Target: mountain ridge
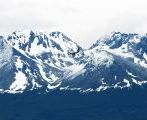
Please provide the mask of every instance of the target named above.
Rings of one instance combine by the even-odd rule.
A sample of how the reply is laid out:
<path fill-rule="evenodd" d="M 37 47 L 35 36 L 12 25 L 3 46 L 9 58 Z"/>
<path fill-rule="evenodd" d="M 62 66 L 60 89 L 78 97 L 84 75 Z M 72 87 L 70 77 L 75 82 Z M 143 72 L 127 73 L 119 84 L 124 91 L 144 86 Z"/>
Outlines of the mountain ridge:
<path fill-rule="evenodd" d="M 1 62 L 0 71 L 0 87 L 1 93 L 18 93 L 30 90 L 41 89 L 39 88 L 45 87 L 46 91 L 57 89 L 62 90 L 78 90 L 84 92 L 101 91 L 106 90 L 110 88 L 129 88 L 134 85 L 143 86 L 141 85 L 147 83 L 147 35 L 131 34 L 132 33 L 127 34 L 118 32 L 114 32 L 107 37 L 102 38 L 99 40 L 88 49 L 84 49 L 61 32 L 52 32 L 48 34 L 41 32 L 35 31 L 29 30 L 31 31 L 20 32 L 14 32 L 8 36 L 0 37 L 0 42 L 3 43 L 0 47 L 0 51 L 2 51 L 0 55 L 0 64 Z"/>

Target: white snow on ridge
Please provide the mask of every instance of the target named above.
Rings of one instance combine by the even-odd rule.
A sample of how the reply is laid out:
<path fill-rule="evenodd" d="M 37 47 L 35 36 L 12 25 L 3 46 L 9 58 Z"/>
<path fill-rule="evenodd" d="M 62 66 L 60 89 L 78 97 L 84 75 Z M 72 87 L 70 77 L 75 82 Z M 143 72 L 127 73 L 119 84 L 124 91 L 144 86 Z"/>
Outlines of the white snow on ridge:
<path fill-rule="evenodd" d="M 63 40 L 63 35 L 61 34 L 60 33 L 58 37 L 54 37 L 50 36 L 48 37 L 50 38 L 58 44 L 60 45 L 63 50 L 63 53 L 67 56 L 68 56 L 67 51 L 71 51 L 72 53 L 74 51 L 77 51 L 78 47 L 77 44 L 69 40 L 70 41 L 65 40 L 67 39 Z M 52 52 L 54 52 L 53 50 Z M 72 51 L 71 50 L 72 50 L 74 50 Z"/>
<path fill-rule="evenodd" d="M 136 84 L 140 86 L 143 84 L 147 83 L 147 81 L 138 81 L 133 78 L 132 77 L 132 81 Z"/>
<path fill-rule="evenodd" d="M 144 61 L 147 60 L 147 56 L 144 52 L 143 56 L 145 60 L 142 60 L 134 56 L 132 52 L 129 52 L 128 48 L 129 49 L 127 45 L 127 44 L 128 43 L 124 44 L 120 47 L 115 49 L 110 49 L 109 46 L 103 46 L 100 48 L 99 49 L 101 49 L 109 52 L 110 53 L 114 54 L 115 55 L 120 56 L 126 59 L 132 59 L 132 63 L 133 62 L 143 67 L 147 68 L 147 63 Z M 97 48 L 98 50 L 98 46 Z"/>
<path fill-rule="evenodd" d="M 128 74 L 129 75 L 133 77 L 137 77 L 131 73 L 132 72 L 126 71 Z"/>
<path fill-rule="evenodd" d="M 60 86 L 61 82 L 56 85 L 52 85 L 48 84 L 47 88 L 50 89 L 54 89 Z"/>
<path fill-rule="evenodd" d="M 103 85 L 99 86 L 96 90 L 98 92 L 103 91 L 109 88 L 109 86 L 104 86 Z"/>
<path fill-rule="evenodd" d="M 23 66 L 22 59 L 21 61 L 20 57 L 18 57 L 16 63 L 15 64 L 17 68 L 22 68 Z"/>
<path fill-rule="evenodd" d="M 141 40 L 138 38 L 132 38 L 134 39 L 130 39 L 129 42 L 134 43 L 139 43 Z"/>
<path fill-rule="evenodd" d="M 43 86 L 39 85 L 33 78 L 32 82 L 32 86 L 33 84 L 32 89 L 32 90 L 37 88 L 41 88 Z"/>
<path fill-rule="evenodd" d="M 146 61 L 147 59 L 147 54 L 145 53 L 143 53 L 143 57 L 144 57 Z"/>
<path fill-rule="evenodd" d="M 94 66 L 105 65 L 107 67 L 109 67 L 112 63 L 113 65 L 114 60 L 113 56 L 112 56 L 105 51 L 93 51 L 93 53 L 92 51 L 90 55 L 90 59 L 92 63 L 92 64 L 96 65 Z"/>
<path fill-rule="evenodd" d="M 34 56 L 38 54 L 40 54 L 45 51 L 48 52 L 47 50 L 49 50 L 44 47 L 43 46 L 42 44 L 38 45 L 37 46 L 38 41 L 38 37 L 37 39 L 36 37 L 31 45 L 30 52 L 29 53 L 30 55 L 34 55 Z"/>
<path fill-rule="evenodd" d="M 130 87 L 131 85 L 129 81 L 125 79 L 122 81 L 127 84 L 125 87 Z"/>

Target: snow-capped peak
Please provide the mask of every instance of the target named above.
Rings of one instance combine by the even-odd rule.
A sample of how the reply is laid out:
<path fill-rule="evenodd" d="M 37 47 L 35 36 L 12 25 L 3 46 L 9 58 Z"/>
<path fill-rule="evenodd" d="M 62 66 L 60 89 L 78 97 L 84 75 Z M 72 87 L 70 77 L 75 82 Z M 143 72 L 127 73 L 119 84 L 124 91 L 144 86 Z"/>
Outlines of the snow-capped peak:
<path fill-rule="evenodd" d="M 19 50 L 19 49 L 24 51 L 28 54 L 32 56 L 35 56 L 44 52 L 53 52 L 53 50 L 55 54 L 61 53 L 68 54 L 73 54 L 79 51 L 80 47 L 75 43 L 72 41 L 66 36 L 63 33 L 59 32 L 53 32 L 49 34 L 43 33 L 45 32 L 31 31 L 27 31 L 23 32 L 21 31 L 17 31 L 15 32 L 14 32 L 7 37 L 7 39 L 12 46 Z"/>
<path fill-rule="evenodd" d="M 68 37 L 64 34 L 58 31 L 49 33 L 29 30 L 25 31 L 16 31 L 9 35 L 0 37 L 0 88 L 1 92 L 5 92 L 14 93 L 43 88 L 48 91 L 52 89 L 67 90 L 94 91 L 98 91 L 106 90 L 110 88 L 128 88 L 134 85 L 140 86 L 147 83 L 147 36 L 133 33 L 126 34 L 126 33 L 115 32 L 111 34 L 99 39 L 91 48 L 86 50 L 81 48 L 78 44 L 74 42 Z"/>
<path fill-rule="evenodd" d="M 118 32 L 115 32 L 100 39 L 94 44 L 93 45 L 90 49 L 102 49 L 110 52 L 114 54 L 119 55 L 134 61 L 135 63 L 140 64 L 145 67 L 147 67 L 146 64 L 147 59 L 146 58 L 145 56 L 147 55 L 147 35 L 141 35 L 134 33 L 128 33 L 130 34 Z"/>

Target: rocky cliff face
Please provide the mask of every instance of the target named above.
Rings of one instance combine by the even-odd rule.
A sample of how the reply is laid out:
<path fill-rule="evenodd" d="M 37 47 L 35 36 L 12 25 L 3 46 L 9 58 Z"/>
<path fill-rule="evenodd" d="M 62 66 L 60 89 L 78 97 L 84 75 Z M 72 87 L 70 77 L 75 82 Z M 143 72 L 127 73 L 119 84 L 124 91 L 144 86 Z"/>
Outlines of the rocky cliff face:
<path fill-rule="evenodd" d="M 0 88 L 1 92 L 17 93 L 27 91 L 44 88 L 46 92 L 54 89 L 65 90 L 77 90 L 85 92 L 88 91 L 99 91 L 106 90 L 110 88 L 129 88 L 134 85 L 141 86 L 147 82 L 147 35 L 129 34 L 121 33 L 119 32 L 108 35 L 100 39 L 89 49 L 84 50 L 77 44 L 61 32 L 53 32 L 49 34 L 30 30 L 31 31 L 17 31 L 7 36 L 0 37 Z"/>

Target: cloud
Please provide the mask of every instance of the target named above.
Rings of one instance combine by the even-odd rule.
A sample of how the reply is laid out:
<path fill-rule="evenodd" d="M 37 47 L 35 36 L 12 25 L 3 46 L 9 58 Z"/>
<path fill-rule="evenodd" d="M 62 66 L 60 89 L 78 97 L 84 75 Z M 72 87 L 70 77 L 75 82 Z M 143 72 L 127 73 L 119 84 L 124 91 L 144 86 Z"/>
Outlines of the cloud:
<path fill-rule="evenodd" d="M 7 33 L 11 32 L 15 30 L 32 29 L 43 29 L 47 31 L 58 30 L 63 32 L 73 39 L 73 40 L 77 42 L 83 46 L 88 47 L 93 43 L 101 36 L 105 35 L 105 34 L 113 31 L 132 32 L 147 32 L 147 4 L 146 0 L 0 0 L 0 33 Z"/>

